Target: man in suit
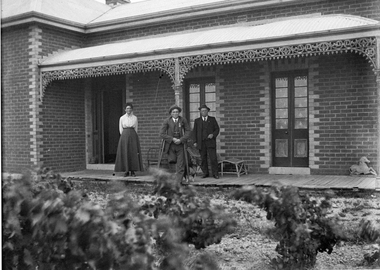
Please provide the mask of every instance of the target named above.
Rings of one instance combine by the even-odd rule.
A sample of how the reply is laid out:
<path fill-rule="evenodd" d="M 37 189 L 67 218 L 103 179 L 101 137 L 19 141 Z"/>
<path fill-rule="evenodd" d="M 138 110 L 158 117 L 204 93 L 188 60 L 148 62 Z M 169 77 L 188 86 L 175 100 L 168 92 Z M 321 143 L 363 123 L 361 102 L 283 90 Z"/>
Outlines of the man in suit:
<path fill-rule="evenodd" d="M 187 120 L 179 115 L 181 112 L 181 108 L 176 105 L 172 105 L 169 110 L 170 118 L 165 119 L 161 127 L 160 133 L 160 137 L 165 141 L 164 149 L 164 153 L 168 154 L 169 169 L 173 172 L 176 172 L 177 181 L 181 182 L 184 176 L 185 169 L 184 154 L 188 154 L 184 152 L 184 146 L 189 138 L 191 134 L 191 130 Z"/>
<path fill-rule="evenodd" d="M 210 158 L 212 174 L 214 178 L 219 179 L 218 168 L 218 164 L 216 150 L 216 138 L 219 133 L 219 125 L 214 117 L 208 115 L 210 108 L 205 105 L 199 107 L 201 117 L 195 119 L 193 132 L 194 142 L 194 146 L 200 150 L 202 162 L 201 166 L 203 173 L 202 179 L 209 176 L 208 163 L 208 158 Z"/>

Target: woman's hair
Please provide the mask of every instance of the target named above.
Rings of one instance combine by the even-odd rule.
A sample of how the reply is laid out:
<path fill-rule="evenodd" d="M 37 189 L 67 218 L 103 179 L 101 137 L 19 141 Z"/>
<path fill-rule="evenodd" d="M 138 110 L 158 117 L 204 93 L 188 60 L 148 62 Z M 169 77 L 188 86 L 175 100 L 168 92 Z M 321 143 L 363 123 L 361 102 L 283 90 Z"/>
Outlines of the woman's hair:
<path fill-rule="evenodd" d="M 133 110 L 133 104 L 131 103 L 126 103 L 125 107 L 126 109 L 129 105 Z"/>

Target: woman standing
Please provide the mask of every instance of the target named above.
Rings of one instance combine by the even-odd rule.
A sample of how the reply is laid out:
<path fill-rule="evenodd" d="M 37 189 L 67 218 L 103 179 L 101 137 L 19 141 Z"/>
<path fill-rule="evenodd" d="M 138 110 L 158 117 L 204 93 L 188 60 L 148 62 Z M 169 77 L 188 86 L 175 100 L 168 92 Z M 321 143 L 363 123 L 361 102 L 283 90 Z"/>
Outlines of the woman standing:
<path fill-rule="evenodd" d="M 119 140 L 116 159 L 114 172 L 125 172 L 124 176 L 135 176 L 135 171 L 143 171 L 141 152 L 139 140 L 137 133 L 138 127 L 138 122 L 137 118 L 133 113 L 133 105 L 130 103 L 126 103 L 126 114 L 120 117 L 119 124 L 119 129 L 121 136 Z"/>

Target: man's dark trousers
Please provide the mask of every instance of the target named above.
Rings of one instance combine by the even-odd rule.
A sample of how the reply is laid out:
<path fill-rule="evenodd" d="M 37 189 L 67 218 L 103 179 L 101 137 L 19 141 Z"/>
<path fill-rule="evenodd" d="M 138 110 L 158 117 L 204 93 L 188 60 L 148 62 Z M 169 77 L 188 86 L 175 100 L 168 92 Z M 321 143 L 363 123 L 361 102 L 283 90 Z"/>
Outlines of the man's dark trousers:
<path fill-rule="evenodd" d="M 205 175 L 209 174 L 208 163 L 208 158 L 210 159 L 211 165 L 212 174 L 214 175 L 218 175 L 218 163 L 217 159 L 216 148 L 212 147 L 207 147 L 205 142 L 203 140 L 201 150 L 201 160 L 202 158 L 201 168 L 203 172 Z"/>
<path fill-rule="evenodd" d="M 169 168 L 171 172 L 177 172 L 176 176 L 178 181 L 182 181 L 184 174 L 185 165 L 184 162 L 184 146 L 182 143 L 180 144 L 171 143 L 170 145 L 168 154 Z"/>

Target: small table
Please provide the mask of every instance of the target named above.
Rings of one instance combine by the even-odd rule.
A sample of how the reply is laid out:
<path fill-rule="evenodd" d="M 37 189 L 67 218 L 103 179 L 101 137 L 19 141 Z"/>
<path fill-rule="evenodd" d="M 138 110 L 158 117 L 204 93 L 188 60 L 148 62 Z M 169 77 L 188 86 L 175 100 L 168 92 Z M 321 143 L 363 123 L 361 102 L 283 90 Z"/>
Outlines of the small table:
<path fill-rule="evenodd" d="M 246 161 L 235 158 L 230 158 L 232 159 L 226 159 L 222 160 L 219 162 L 221 165 L 221 175 L 223 176 L 224 173 L 228 173 L 237 174 L 238 177 L 240 177 L 240 175 L 246 174 L 247 176 L 248 172 L 248 171 L 245 164 L 245 162 Z M 224 172 L 224 165 L 225 163 L 234 165 L 234 167 L 235 171 L 228 172 Z"/>

